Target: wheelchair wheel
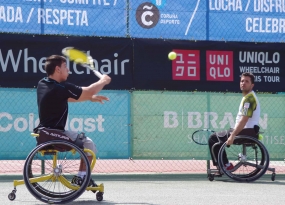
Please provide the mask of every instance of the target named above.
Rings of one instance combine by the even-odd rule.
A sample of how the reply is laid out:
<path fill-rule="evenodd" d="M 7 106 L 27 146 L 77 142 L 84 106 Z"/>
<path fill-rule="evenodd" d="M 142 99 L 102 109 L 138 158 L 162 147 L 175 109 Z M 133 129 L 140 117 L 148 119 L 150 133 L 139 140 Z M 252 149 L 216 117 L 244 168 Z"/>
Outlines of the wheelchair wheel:
<path fill-rule="evenodd" d="M 88 159 L 83 151 L 75 145 L 71 143 L 63 141 L 49 141 L 51 142 L 44 143 L 38 146 L 31 151 L 26 160 L 23 173 L 24 177 L 24 181 L 27 188 L 32 195 L 39 200 L 46 203 L 61 204 L 71 202 L 80 196 L 86 189 L 90 180 L 90 167 Z M 80 166 L 84 166 L 86 170 L 86 176 L 79 185 L 71 183 L 73 177 L 77 175 Z M 63 146 L 65 150 L 61 150 Z M 61 148 L 59 152 L 59 148 Z"/>
<path fill-rule="evenodd" d="M 219 152 L 218 159 L 218 163 L 224 173 L 229 177 L 237 181 L 244 182 L 249 182 L 254 181 L 260 178 L 266 172 L 269 165 L 269 155 L 267 150 L 265 146 L 258 139 L 248 136 L 237 136 L 234 141 L 233 145 L 229 147 L 224 143 Z M 228 159 L 234 166 L 234 168 L 228 171 L 225 167 L 226 162 L 223 158 L 224 155 L 226 155 Z"/>

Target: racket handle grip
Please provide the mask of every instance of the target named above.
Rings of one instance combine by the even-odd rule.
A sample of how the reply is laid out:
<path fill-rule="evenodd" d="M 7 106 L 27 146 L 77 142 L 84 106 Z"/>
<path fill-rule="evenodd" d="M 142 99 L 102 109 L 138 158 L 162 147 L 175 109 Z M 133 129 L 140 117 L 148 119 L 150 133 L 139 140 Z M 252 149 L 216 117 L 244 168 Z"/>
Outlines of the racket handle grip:
<path fill-rule="evenodd" d="M 94 74 L 99 78 L 101 79 L 103 76 L 99 71 L 95 70 L 93 70 Z"/>

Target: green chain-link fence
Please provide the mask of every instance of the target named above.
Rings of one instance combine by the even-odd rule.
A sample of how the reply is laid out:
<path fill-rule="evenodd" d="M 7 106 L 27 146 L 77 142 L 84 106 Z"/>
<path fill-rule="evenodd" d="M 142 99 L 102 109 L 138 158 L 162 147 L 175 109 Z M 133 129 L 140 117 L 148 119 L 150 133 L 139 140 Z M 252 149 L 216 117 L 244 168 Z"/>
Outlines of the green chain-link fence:
<path fill-rule="evenodd" d="M 208 0 L 152 0 L 148 1 L 140 0 L 29 0 L 0 0 L 0 33 L 11 33 L 76 36 L 99 36 L 114 37 L 191 40 L 257 42 L 285 42 L 285 26 L 284 19 L 285 5 L 284 1 L 257 1 L 250 0 L 230 1 Z M 102 91 L 112 100 L 104 105 L 88 103 L 71 104 L 69 120 L 66 128 L 85 132 L 96 142 L 98 150 L 98 158 L 94 172 L 101 173 L 150 172 L 175 172 L 184 173 L 206 172 L 209 151 L 207 147 L 194 144 L 191 139 L 191 134 L 198 128 L 209 128 L 217 130 L 228 128 L 233 125 L 242 94 L 230 93 L 214 93 L 150 91 L 113 91 Z M 0 140 L 1 144 L 0 155 L 1 172 L 6 173 L 22 173 L 24 158 L 35 145 L 35 141 L 29 134 L 38 121 L 34 89 L 1 88 L 0 93 Z M 285 172 L 284 161 L 284 145 L 285 139 L 284 132 L 285 116 L 284 109 L 285 95 L 258 94 L 261 105 L 262 113 L 260 121 L 261 129 L 265 132 L 263 142 L 269 150 L 272 167 L 276 167 L 277 173 Z"/>
<path fill-rule="evenodd" d="M 102 91 L 101 94 L 109 97 L 110 101 L 103 105 L 96 103 L 71 103 L 67 125 L 67 129 L 85 132 L 87 136 L 91 137 L 97 145 L 98 151 L 97 156 L 98 160 L 94 172 L 105 173 L 140 172 L 185 172 L 189 173 L 198 172 L 206 172 L 207 162 L 210 158 L 208 146 L 197 145 L 192 140 L 191 135 L 196 129 L 209 128 L 217 131 L 233 127 L 241 98 L 241 93 L 180 92 L 158 91 Z M 33 127 L 37 125 L 38 119 L 36 100 L 36 93 L 34 89 L 20 89 L 2 88 L 0 98 L 1 111 L 0 116 L 0 141 L 2 146 L 0 151 L 1 161 L 1 170 L 6 173 L 20 172 L 25 158 L 35 145 L 35 139 L 29 135 Z M 285 96 L 276 94 L 257 94 L 261 105 L 260 127 L 264 134 L 263 142 L 269 151 L 272 166 L 277 168 L 277 173 L 285 172 L 284 162 L 285 152 L 285 130 L 284 126 L 285 112 L 283 108 L 285 103 Z"/>

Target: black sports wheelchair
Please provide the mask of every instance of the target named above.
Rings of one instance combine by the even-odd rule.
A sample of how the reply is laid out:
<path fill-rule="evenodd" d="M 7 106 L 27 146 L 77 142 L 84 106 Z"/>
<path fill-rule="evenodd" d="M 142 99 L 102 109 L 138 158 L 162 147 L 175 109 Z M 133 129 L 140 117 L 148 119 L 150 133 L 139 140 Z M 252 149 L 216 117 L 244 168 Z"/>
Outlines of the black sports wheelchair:
<path fill-rule="evenodd" d="M 223 143 L 219 151 L 218 158 L 219 159 L 215 159 L 216 164 L 218 165 L 216 169 L 210 169 L 210 163 L 208 163 L 207 174 L 209 181 L 213 181 L 215 177 L 220 177 L 224 174 L 230 178 L 236 181 L 241 182 L 251 182 L 256 180 L 263 176 L 267 171 L 272 171 L 271 180 L 274 181 L 275 179 L 275 168 L 269 168 L 269 156 L 268 152 L 266 148 L 263 144 L 257 137 L 262 133 L 258 131 L 256 137 L 254 137 L 243 135 L 236 136 L 232 145 L 228 147 L 225 142 L 221 142 L 218 136 L 218 142 L 215 143 L 210 151 L 213 153 L 214 146 L 219 145 Z M 195 143 L 202 145 L 208 145 L 208 143 L 202 143 L 198 139 L 204 138 L 208 139 L 211 134 L 216 132 L 208 129 L 204 129 L 202 130 L 197 130 L 192 134 L 192 138 Z M 226 162 L 224 161 L 223 157 L 226 152 L 228 160 L 233 164 L 233 168 L 229 170 L 225 167 Z"/>
<path fill-rule="evenodd" d="M 104 188 L 103 184 L 96 185 L 91 178 L 91 171 L 94 167 L 96 162 L 96 157 L 94 152 L 88 149 L 83 149 L 83 144 L 80 138 L 85 137 L 84 132 L 80 134 L 75 142 L 73 142 L 66 136 L 61 133 L 54 130 L 44 128 L 38 133 L 32 133 L 31 135 L 37 138 L 37 145 L 29 154 L 26 159 L 23 171 L 23 180 L 14 180 L 14 188 L 8 197 L 12 202 L 16 197 L 16 186 L 24 184 L 32 195 L 40 201 L 51 204 L 63 204 L 71 202 L 77 198 L 86 190 L 96 193 L 96 198 L 99 202 L 103 200 Z M 86 170 L 86 176 L 82 179 L 75 182 L 73 179 L 77 174 L 80 167 Z M 85 153 L 89 153 L 93 158 L 90 164 Z"/>

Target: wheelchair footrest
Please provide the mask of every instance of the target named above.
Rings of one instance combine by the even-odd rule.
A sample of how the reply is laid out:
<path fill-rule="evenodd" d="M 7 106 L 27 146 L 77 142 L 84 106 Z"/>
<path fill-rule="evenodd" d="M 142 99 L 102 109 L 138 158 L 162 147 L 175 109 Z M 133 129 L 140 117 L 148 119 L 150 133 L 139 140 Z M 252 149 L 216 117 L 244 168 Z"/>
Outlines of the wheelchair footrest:
<path fill-rule="evenodd" d="M 272 168 L 268 167 L 267 170 L 272 172 L 275 173 L 275 168 Z"/>
<path fill-rule="evenodd" d="M 208 175 L 210 175 L 214 174 L 216 178 L 217 177 L 220 177 L 224 174 L 222 173 L 221 172 L 219 169 L 208 169 L 207 172 Z"/>
<path fill-rule="evenodd" d="M 96 187 L 91 187 L 91 186 L 86 188 L 86 190 L 90 191 L 88 190 L 95 191 L 104 192 L 104 184 L 102 184 L 104 183 L 100 184 Z"/>

